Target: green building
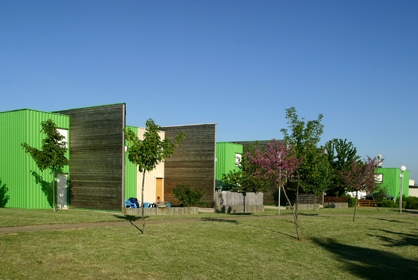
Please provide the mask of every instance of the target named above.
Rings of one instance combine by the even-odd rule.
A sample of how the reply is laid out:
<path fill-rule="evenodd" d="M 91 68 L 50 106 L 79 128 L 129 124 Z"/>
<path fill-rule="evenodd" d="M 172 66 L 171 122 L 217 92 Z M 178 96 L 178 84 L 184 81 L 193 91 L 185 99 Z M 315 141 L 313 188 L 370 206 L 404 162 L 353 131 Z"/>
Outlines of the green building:
<path fill-rule="evenodd" d="M 396 199 L 399 197 L 400 193 L 401 184 L 401 180 L 400 176 L 402 172 L 401 172 L 400 168 L 382 168 L 382 167 L 378 169 L 376 179 L 377 182 L 380 183 L 380 188 L 386 189 L 387 193 L 392 196 Z M 408 197 L 409 191 L 410 170 L 406 170 L 403 174 L 402 189 L 402 194 Z"/>
<path fill-rule="evenodd" d="M 41 122 L 52 119 L 67 143 L 69 164 L 57 177 L 57 206 L 64 209 L 68 207 L 110 210 L 120 210 L 124 208 L 125 199 L 131 197 L 140 197 L 140 188 L 142 181 L 136 166 L 127 159 L 125 138 L 123 132 L 125 128 L 132 129 L 140 138 L 144 129 L 134 126 L 126 126 L 126 103 L 113 104 L 71 109 L 54 112 L 45 112 L 28 109 L 0 112 L 0 180 L 7 185 L 9 199 L 5 207 L 33 209 L 47 209 L 52 207 L 52 191 L 51 187 L 52 177 L 49 170 L 40 171 L 31 156 L 24 151 L 20 144 L 25 143 L 40 149 L 45 135 L 41 130 Z M 185 132 L 187 137 L 177 149 L 171 158 L 166 160 L 151 172 L 147 172 L 145 183 L 144 201 L 154 202 L 157 196 L 171 202 L 175 206 L 180 204 L 173 194 L 173 188 L 180 183 L 189 185 L 205 192 L 202 201 L 207 207 L 212 207 L 215 188 L 215 138 L 216 124 L 200 124 L 163 127 L 160 135 L 172 139 L 181 131 Z"/>
<path fill-rule="evenodd" d="M 23 150 L 21 144 L 25 142 L 34 147 L 41 149 L 41 142 L 45 135 L 41 130 L 41 122 L 52 119 L 56 125 L 59 132 L 65 137 L 65 141 L 69 146 L 69 134 L 70 120 L 69 116 L 55 113 L 50 113 L 27 109 L 23 109 L 14 111 L 0 112 L 0 176 L 2 183 L 7 185 L 8 189 L 8 194 L 10 198 L 6 207 L 34 209 L 37 208 L 50 208 L 52 205 L 52 191 L 51 187 L 52 175 L 50 170 L 40 171 L 32 157 Z M 67 183 L 67 177 L 69 173 L 69 169 L 67 165 L 62 173 L 58 174 L 57 199 L 58 208 L 67 208 L 67 198 L 68 194 Z M 69 158 L 69 151 L 65 157 Z"/>
<path fill-rule="evenodd" d="M 217 182 L 222 180 L 223 174 L 226 174 L 233 170 L 237 170 L 243 153 L 243 145 L 227 142 L 216 142 L 216 175 L 215 177 Z"/>

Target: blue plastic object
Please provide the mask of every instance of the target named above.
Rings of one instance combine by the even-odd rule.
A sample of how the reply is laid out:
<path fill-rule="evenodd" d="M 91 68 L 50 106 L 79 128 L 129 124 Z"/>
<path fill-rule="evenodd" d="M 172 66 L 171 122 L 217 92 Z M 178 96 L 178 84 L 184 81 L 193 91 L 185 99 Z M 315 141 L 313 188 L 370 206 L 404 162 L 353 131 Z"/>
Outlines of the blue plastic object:
<path fill-rule="evenodd" d="M 145 205 L 142 207 L 146 208 L 150 208 L 150 204 L 151 203 L 147 202 L 142 203 Z"/>
<path fill-rule="evenodd" d="M 133 203 L 128 199 L 126 199 L 125 202 L 125 208 L 137 208 L 135 203 Z"/>

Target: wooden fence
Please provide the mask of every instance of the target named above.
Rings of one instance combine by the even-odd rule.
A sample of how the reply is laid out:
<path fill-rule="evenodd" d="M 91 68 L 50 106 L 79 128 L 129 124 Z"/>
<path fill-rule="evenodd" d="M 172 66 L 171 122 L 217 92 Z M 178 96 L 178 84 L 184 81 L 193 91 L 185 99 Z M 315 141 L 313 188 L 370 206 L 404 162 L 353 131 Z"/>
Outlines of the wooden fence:
<path fill-rule="evenodd" d="M 358 206 L 363 207 L 375 207 L 375 202 L 372 200 L 368 200 L 360 199 L 362 200 L 358 200 Z"/>
<path fill-rule="evenodd" d="M 235 192 L 223 191 L 221 192 L 215 192 L 214 198 L 215 212 L 226 213 L 245 213 L 264 212 L 263 197 L 263 193 L 241 193 Z"/>

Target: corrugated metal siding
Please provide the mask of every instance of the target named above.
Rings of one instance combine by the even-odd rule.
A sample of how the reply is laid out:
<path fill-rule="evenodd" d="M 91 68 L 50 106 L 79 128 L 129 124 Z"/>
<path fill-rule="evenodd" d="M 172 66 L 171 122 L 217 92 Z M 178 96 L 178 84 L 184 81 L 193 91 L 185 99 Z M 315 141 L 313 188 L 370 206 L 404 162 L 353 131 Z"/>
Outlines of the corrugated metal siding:
<path fill-rule="evenodd" d="M 217 157 L 216 166 L 216 180 L 222 180 L 222 175 L 230 172 L 228 171 L 239 170 L 235 163 L 235 159 L 236 154 L 243 154 L 243 145 L 226 142 L 217 142 L 216 145 L 216 159 Z"/>
<path fill-rule="evenodd" d="M 129 161 L 128 157 L 128 153 L 125 153 L 125 199 L 132 197 L 137 197 L 137 166 Z M 132 131 L 137 135 L 138 135 L 138 127 L 132 126 L 127 126 L 125 127 L 129 129 Z"/>
<path fill-rule="evenodd" d="M 22 149 L 21 144 L 25 142 L 34 147 L 41 148 L 41 142 L 45 135 L 41 130 L 41 122 L 51 118 L 54 121 L 58 128 L 69 129 L 69 118 L 68 116 L 25 109 L 21 110 L 0 113 L 0 177 L 4 183 L 8 185 L 10 199 L 6 207 L 27 208 L 50 208 L 51 206 L 48 201 L 48 196 L 51 197 L 49 192 L 52 176 L 49 170 L 41 172 L 37 167 L 31 156 Z M 37 183 L 35 177 L 31 174 L 36 174 L 41 177 L 41 182 Z M 64 170 L 67 174 L 69 170 L 67 166 Z M 67 158 L 70 156 L 67 151 Z"/>
<path fill-rule="evenodd" d="M 400 192 L 400 186 L 401 182 L 400 179 L 400 175 L 401 173 L 400 168 L 379 168 L 377 172 L 379 174 L 383 174 L 383 181 L 381 184 L 381 188 L 386 188 L 387 193 L 392 196 L 393 196 L 398 199 Z M 403 190 L 403 195 L 408 196 L 409 190 L 409 186 L 410 172 L 411 171 L 407 170 L 404 173 L 403 185 L 402 192 Z"/>

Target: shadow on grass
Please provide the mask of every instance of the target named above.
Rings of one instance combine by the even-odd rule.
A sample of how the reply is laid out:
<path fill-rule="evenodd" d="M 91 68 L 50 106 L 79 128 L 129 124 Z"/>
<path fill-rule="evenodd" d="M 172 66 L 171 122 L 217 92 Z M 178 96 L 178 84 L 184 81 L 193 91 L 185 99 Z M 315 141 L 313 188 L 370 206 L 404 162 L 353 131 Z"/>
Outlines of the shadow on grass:
<path fill-rule="evenodd" d="M 119 219 L 123 219 L 129 221 L 131 225 L 135 227 L 135 228 L 143 234 L 142 229 L 141 229 L 136 225 L 132 222 L 134 222 L 138 220 L 142 220 L 142 217 L 138 217 L 133 215 L 122 215 L 124 216 L 119 215 L 115 215 L 113 216 Z M 146 215 L 145 219 L 148 218 Z"/>
<path fill-rule="evenodd" d="M 214 218 L 204 217 L 206 218 L 201 218 L 202 221 L 211 222 L 224 222 L 237 224 L 239 223 L 235 220 L 225 219 L 218 218 Z"/>
<path fill-rule="evenodd" d="M 303 216 L 319 216 L 319 213 L 309 213 L 311 214 L 307 213 L 304 213 L 298 212 L 298 215 Z"/>
<path fill-rule="evenodd" d="M 411 224 L 409 223 L 404 221 L 394 220 L 396 219 L 391 219 L 377 218 L 371 217 L 371 219 L 374 219 L 384 221 L 395 223 L 402 223 Z"/>
<path fill-rule="evenodd" d="M 368 248 L 358 247 L 340 243 L 332 239 L 326 239 L 326 240 L 314 238 L 312 241 L 335 255 L 342 264 L 347 272 L 363 279 L 415 279 L 418 272 L 418 261 L 407 259 L 399 255 L 389 252 Z"/>
<path fill-rule="evenodd" d="M 401 232 L 397 232 L 381 229 L 369 229 L 372 230 L 379 231 L 384 233 L 388 235 L 388 234 L 392 234 L 396 238 L 392 238 L 388 236 L 367 234 L 370 236 L 379 238 L 382 241 L 388 243 L 383 246 L 393 247 L 398 246 L 418 246 L 418 235 L 416 234 L 408 234 Z"/>

